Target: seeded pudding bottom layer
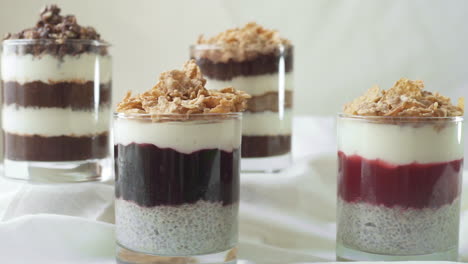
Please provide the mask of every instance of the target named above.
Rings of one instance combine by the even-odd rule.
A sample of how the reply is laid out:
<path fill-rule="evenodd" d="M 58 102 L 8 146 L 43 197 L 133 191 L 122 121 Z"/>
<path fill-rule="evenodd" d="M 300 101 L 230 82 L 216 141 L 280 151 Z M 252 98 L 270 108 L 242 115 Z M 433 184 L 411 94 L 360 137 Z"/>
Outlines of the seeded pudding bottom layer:
<path fill-rule="evenodd" d="M 236 245 L 238 237 L 238 203 L 223 206 L 220 202 L 199 201 L 195 203 L 175 206 L 165 206 L 145 207 L 139 206 L 132 202 L 116 199 L 116 232 L 117 242 L 127 248 L 139 252 L 159 255 L 178 256 L 197 255 L 221 252 L 230 249 Z"/>
<path fill-rule="evenodd" d="M 116 203 L 116 230 L 117 240 L 122 246 L 135 251 L 152 254 L 176 256 L 206 254 L 228 250 L 237 244 L 237 219 L 239 200 L 239 149 L 235 149 L 230 152 L 218 149 L 202 149 L 189 153 L 183 153 L 171 148 L 160 148 L 152 144 L 140 144 L 132 143 L 127 145 L 119 144 L 115 145 Z"/>
<path fill-rule="evenodd" d="M 422 255 L 451 250 L 458 246 L 459 226 L 460 200 L 456 199 L 453 203 L 445 205 L 436 209 L 429 208 L 419 209 L 396 207 L 389 208 L 384 206 L 378 206 L 365 203 L 348 203 L 339 198 L 337 221 L 338 234 L 337 238 L 338 242 L 349 248 L 376 254 L 391 255 Z"/>

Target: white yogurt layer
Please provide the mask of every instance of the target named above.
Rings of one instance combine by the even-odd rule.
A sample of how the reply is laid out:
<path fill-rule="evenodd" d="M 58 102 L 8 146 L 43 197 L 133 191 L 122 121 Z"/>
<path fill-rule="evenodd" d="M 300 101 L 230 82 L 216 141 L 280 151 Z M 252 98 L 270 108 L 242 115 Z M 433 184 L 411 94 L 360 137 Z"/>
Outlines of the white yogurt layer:
<path fill-rule="evenodd" d="M 389 208 L 384 206 L 378 206 L 365 203 L 348 203 L 338 198 L 338 204 L 337 227 L 338 229 L 337 242 L 346 247 L 376 254 L 389 255 L 423 255 L 447 251 L 457 247 L 458 245 L 460 210 L 460 199 L 455 200 L 452 204 L 448 204 L 436 209 L 427 208 L 423 209 L 413 209 L 398 207 Z"/>
<path fill-rule="evenodd" d="M 149 208 L 139 206 L 134 203 L 117 198 L 115 207 L 116 217 L 116 234 L 117 242 L 126 248 L 141 252 L 159 255 L 177 256 L 200 255 L 221 252 L 230 249 L 236 245 L 238 237 L 238 203 L 225 206 L 219 203 L 200 201 L 196 203 L 177 206 L 157 206 Z"/>
<path fill-rule="evenodd" d="M 292 110 L 286 110 L 283 114 L 276 112 L 267 111 L 263 112 L 254 112 L 256 113 L 248 112 L 244 113 L 243 115 L 242 134 L 250 136 L 265 136 L 286 135 L 290 135 L 292 132 Z"/>
<path fill-rule="evenodd" d="M 93 53 L 85 53 L 75 56 L 66 55 L 62 58 L 55 57 L 51 55 L 46 54 L 39 56 L 34 56 L 30 54 L 20 55 L 12 53 L 2 55 L 1 64 L 2 81 L 15 81 L 22 84 L 34 81 L 41 81 L 45 83 L 65 81 L 93 81 L 99 83 L 108 83 L 111 79 L 111 56 L 103 56 Z"/>
<path fill-rule="evenodd" d="M 4 131 L 9 133 L 25 135 L 58 136 L 67 135 L 80 136 L 93 135 L 109 131 L 110 111 L 109 107 L 104 108 L 97 112 L 87 111 L 76 111 L 69 108 L 56 108 L 18 107 L 15 105 L 3 106 L 2 117 L 2 122 Z"/>
<path fill-rule="evenodd" d="M 429 163 L 444 162 L 462 159 L 463 154 L 462 123 L 447 122 L 446 126 L 440 129 L 436 129 L 433 124 L 418 125 L 414 126 L 410 124 L 401 125 L 393 124 L 373 123 L 349 119 L 340 119 L 338 125 L 338 149 L 348 155 L 358 155 L 364 158 L 373 160 L 378 159 L 394 164 L 407 164 L 415 162 L 422 163 Z"/>
<path fill-rule="evenodd" d="M 171 148 L 179 152 L 188 154 L 203 149 L 219 149 L 227 151 L 231 151 L 240 147 L 241 143 L 241 119 L 208 120 L 171 122 L 158 122 L 142 121 L 121 118 L 123 119 L 114 119 L 114 134 L 115 144 L 127 145 L 132 143 L 143 144 L 152 144 L 160 148 Z"/>
<path fill-rule="evenodd" d="M 289 91 L 293 91 L 293 75 L 291 71 L 290 73 L 286 73 L 282 78 L 278 73 L 272 74 L 268 74 L 253 76 L 242 76 L 236 77 L 231 80 L 222 81 L 214 79 L 211 79 L 205 76 L 207 80 L 206 87 L 209 89 L 220 89 L 231 86 L 237 89 L 244 91 L 253 96 L 263 95 L 268 92 L 276 92 L 284 90 Z"/>

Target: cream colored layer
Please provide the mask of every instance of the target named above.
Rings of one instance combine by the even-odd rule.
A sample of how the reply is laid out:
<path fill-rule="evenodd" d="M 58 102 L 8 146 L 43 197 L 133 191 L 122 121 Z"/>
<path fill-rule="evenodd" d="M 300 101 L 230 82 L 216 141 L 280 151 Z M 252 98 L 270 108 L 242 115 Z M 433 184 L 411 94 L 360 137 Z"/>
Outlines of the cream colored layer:
<path fill-rule="evenodd" d="M 433 124 L 420 124 L 415 126 L 408 124 L 403 125 L 365 122 L 348 119 L 339 120 L 338 139 L 338 149 L 348 155 L 353 155 L 355 154 L 367 159 L 378 159 L 395 164 L 407 164 L 415 162 L 422 163 L 446 162 L 463 158 L 463 144 L 462 123 L 448 123 L 441 129 L 436 129 Z"/>
<path fill-rule="evenodd" d="M 2 115 L 2 123 L 4 132 L 25 135 L 59 136 L 64 135 L 82 136 L 102 133 L 110 130 L 110 108 L 105 108 L 98 112 L 86 111 L 75 111 L 70 108 L 44 108 L 22 107 L 16 107 L 16 104 L 3 107 Z"/>
<path fill-rule="evenodd" d="M 287 110 L 283 112 L 272 112 L 268 111 L 251 113 L 253 112 L 247 112 L 243 114 L 243 125 L 242 134 L 252 136 L 259 136 L 290 135 L 292 132 L 292 110 Z"/>
<path fill-rule="evenodd" d="M 40 81 L 47 83 L 65 81 L 93 81 L 97 83 L 108 83 L 112 77 L 111 56 L 101 56 L 94 53 L 85 53 L 80 55 L 74 56 L 67 55 L 62 58 L 58 58 L 51 55 L 34 56 L 30 54 L 23 55 L 11 54 L 2 55 L 1 64 L 2 81 L 14 81 L 23 84 L 27 82 Z"/>
<path fill-rule="evenodd" d="M 253 96 L 262 95 L 269 92 L 278 92 L 283 90 L 292 91 L 293 89 L 293 76 L 292 72 L 282 75 L 276 74 L 268 74 L 253 76 L 242 76 L 236 77 L 231 80 L 226 81 L 222 81 L 214 79 L 210 79 L 206 77 L 207 81 L 206 87 L 209 89 L 220 89 L 231 86 L 237 89 L 244 91 Z"/>
<path fill-rule="evenodd" d="M 183 153 L 190 153 L 204 149 L 219 149 L 227 151 L 231 151 L 240 147 L 241 143 L 241 119 L 227 119 L 219 121 L 197 121 L 175 122 L 160 122 L 138 121 L 126 119 L 114 119 L 114 130 L 115 144 L 120 144 L 127 145 L 132 143 L 145 144 L 152 144 L 160 148 L 171 148 Z"/>

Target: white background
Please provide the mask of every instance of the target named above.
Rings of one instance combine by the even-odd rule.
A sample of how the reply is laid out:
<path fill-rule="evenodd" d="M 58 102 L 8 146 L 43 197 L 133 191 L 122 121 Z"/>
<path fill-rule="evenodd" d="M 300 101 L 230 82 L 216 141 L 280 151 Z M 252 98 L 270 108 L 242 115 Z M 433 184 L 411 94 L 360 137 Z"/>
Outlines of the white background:
<path fill-rule="evenodd" d="M 81 24 L 94 26 L 101 34 L 103 38 L 113 44 L 112 53 L 114 57 L 114 101 L 118 101 L 127 90 L 143 91 L 155 85 L 159 72 L 181 66 L 188 57 L 188 46 L 194 43 L 201 32 L 209 36 L 231 27 L 240 26 L 250 21 L 255 21 L 269 28 L 278 29 L 284 37 L 291 39 L 296 47 L 295 58 L 295 114 L 322 115 L 332 115 L 341 110 L 343 104 L 362 93 L 374 84 L 379 84 L 386 89 L 401 77 L 424 80 L 429 90 L 438 91 L 453 97 L 468 96 L 468 1 L 462 0 L 340 0 L 145 0 L 79 0 L 53 0 L 61 6 L 64 14 L 75 14 Z M 47 1 L 41 0 L 0 0 L 0 34 L 19 31 L 24 28 L 33 26 L 38 18 L 38 12 Z"/>
<path fill-rule="evenodd" d="M 115 101 L 127 90 L 144 90 L 152 87 L 161 71 L 180 66 L 188 57 L 188 47 L 202 33 L 209 36 L 234 26 L 240 26 L 250 21 L 255 21 L 269 28 L 278 29 L 284 37 L 291 39 L 295 45 L 296 109 L 298 114 L 333 114 L 340 110 L 343 103 L 355 97 L 374 84 L 387 88 L 400 77 L 423 79 L 430 90 L 436 90 L 451 96 L 467 96 L 468 74 L 468 1 L 462 0 L 391 0 L 264 0 L 140 0 L 136 1 L 88 0 L 53 0 L 60 5 L 65 14 L 75 14 L 81 24 L 94 26 L 101 34 L 103 38 L 113 44 Z M 0 34 L 17 31 L 34 25 L 37 20 L 39 10 L 48 0 L 0 0 Z"/>

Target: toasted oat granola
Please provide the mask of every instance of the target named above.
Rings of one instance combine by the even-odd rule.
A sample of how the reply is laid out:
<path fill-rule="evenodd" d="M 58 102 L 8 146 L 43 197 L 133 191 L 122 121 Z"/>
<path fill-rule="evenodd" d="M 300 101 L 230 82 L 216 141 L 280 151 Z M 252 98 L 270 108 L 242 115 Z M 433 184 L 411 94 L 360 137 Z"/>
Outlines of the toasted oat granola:
<path fill-rule="evenodd" d="M 203 55 L 214 61 L 220 61 L 225 62 L 231 59 L 235 61 L 242 61 L 251 59 L 263 54 L 269 54 L 277 52 L 280 45 L 291 46 L 291 42 L 285 38 L 281 38 L 278 32 L 279 31 L 267 29 L 253 22 L 251 22 L 240 28 L 229 29 L 211 38 L 205 38 L 202 34 L 196 44 L 215 45 L 222 47 L 222 52 L 213 52 L 207 51 Z"/>
<path fill-rule="evenodd" d="M 393 87 L 387 90 L 382 90 L 377 86 L 370 88 L 364 95 L 345 105 L 344 109 L 344 113 L 352 115 L 369 116 L 383 116 L 406 117 L 447 117 L 462 116 L 464 112 L 464 98 L 460 98 L 457 105 L 452 104 L 450 98 L 443 96 L 436 92 L 434 93 L 428 91 L 424 91 L 424 85 L 423 81 L 417 80 L 411 80 L 403 78 L 395 83 Z"/>
<path fill-rule="evenodd" d="M 199 68 L 193 59 L 185 63 L 182 70 L 175 70 L 164 72 L 160 75 L 158 83 L 150 90 L 134 96 L 133 97 L 130 91 L 118 105 L 117 112 L 126 113 L 139 113 L 155 115 L 174 114 L 186 114 L 221 113 L 240 112 L 245 110 L 247 105 L 247 100 L 251 97 L 246 93 L 229 87 L 219 90 L 209 90 L 205 88 L 206 81 L 203 77 Z"/>

